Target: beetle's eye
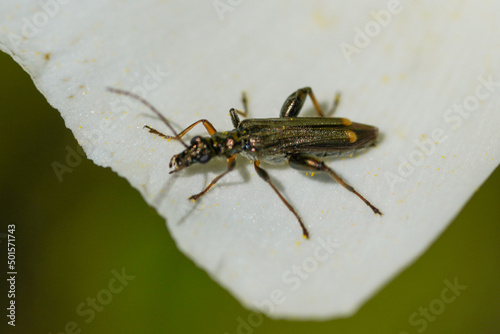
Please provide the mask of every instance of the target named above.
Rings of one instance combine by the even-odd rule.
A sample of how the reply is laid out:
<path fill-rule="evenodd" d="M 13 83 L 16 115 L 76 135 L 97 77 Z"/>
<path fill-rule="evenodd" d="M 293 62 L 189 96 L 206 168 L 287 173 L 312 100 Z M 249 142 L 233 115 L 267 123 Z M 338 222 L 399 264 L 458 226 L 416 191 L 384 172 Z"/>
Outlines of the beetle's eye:
<path fill-rule="evenodd" d="M 193 137 L 191 141 L 191 145 L 192 145 L 200 141 L 200 136 L 195 136 L 197 137 Z"/>
<path fill-rule="evenodd" d="M 204 155 L 199 158 L 199 162 L 201 163 L 205 163 L 209 161 L 210 159 L 210 155 L 206 154 L 207 155 Z"/>

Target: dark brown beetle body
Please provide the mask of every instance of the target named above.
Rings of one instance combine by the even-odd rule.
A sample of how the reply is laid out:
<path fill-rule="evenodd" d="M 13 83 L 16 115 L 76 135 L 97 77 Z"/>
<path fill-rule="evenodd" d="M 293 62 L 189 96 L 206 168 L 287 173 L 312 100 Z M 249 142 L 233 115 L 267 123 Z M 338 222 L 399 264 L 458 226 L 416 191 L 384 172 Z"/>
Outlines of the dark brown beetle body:
<path fill-rule="evenodd" d="M 309 233 L 298 214 L 272 183 L 267 172 L 260 166 L 260 162 L 275 164 L 289 163 L 290 167 L 301 170 L 326 172 L 340 184 L 363 200 L 375 213 L 381 215 L 380 211 L 343 180 L 319 158 L 332 156 L 349 155 L 359 150 L 365 149 L 375 143 L 378 137 L 378 129 L 373 126 L 355 123 L 345 118 L 324 117 L 321 109 L 312 91 L 308 86 L 294 92 L 286 100 L 280 112 L 280 118 L 253 119 L 239 120 L 238 114 L 246 116 L 248 114 L 246 96 L 243 96 L 244 112 L 234 109 L 229 110 L 234 129 L 226 132 L 217 132 L 211 123 L 204 119 L 197 121 L 178 134 L 173 129 L 165 118 L 151 105 L 146 101 L 132 93 L 110 88 L 112 92 L 128 95 L 137 99 L 152 109 L 169 127 L 176 136 L 168 136 L 148 126 L 149 131 L 168 139 L 180 140 L 185 147 L 184 151 L 172 157 L 169 166 L 175 168 L 170 173 L 177 172 L 195 163 L 207 163 L 211 158 L 221 156 L 227 159 L 228 169 L 216 178 L 200 193 L 189 198 L 195 200 L 204 195 L 214 184 L 235 167 L 235 155 L 240 154 L 253 161 L 257 174 L 268 183 L 287 207 L 296 217 L 302 229 L 304 237 L 309 238 Z M 198 123 L 202 123 L 211 137 L 195 136 L 189 146 L 180 139 Z M 297 117 L 308 95 L 310 96 L 317 112 L 320 117 Z M 337 94 L 331 114 L 335 111 L 341 96 Z"/>

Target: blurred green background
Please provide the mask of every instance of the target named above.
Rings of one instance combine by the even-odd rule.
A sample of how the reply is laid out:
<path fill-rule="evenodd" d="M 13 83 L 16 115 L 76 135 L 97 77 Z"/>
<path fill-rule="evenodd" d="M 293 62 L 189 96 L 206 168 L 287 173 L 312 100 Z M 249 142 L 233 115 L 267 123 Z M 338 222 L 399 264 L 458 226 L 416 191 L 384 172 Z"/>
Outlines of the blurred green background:
<path fill-rule="evenodd" d="M 266 318 L 260 326 L 249 331 L 238 327 L 238 318 L 247 319 L 249 311 L 241 307 L 237 301 L 178 251 L 161 218 L 156 213 L 126 181 L 107 168 L 100 168 L 85 158 L 71 173 L 63 174 L 63 182 L 59 182 L 51 166 L 54 161 L 65 163 L 68 147 L 76 151 L 78 145 L 57 111 L 51 108 L 43 97 L 35 88 L 28 75 L 7 55 L 0 53 L 1 156 L 1 217 L 0 236 L 4 238 L 8 224 L 16 224 L 17 248 L 16 328 L 7 327 L 4 313 L 7 306 L 5 239 L 0 237 L 2 253 L 0 302 L 2 311 L 1 332 L 38 333 L 72 333 L 71 322 L 75 322 L 82 333 L 301 333 L 305 332 L 322 333 L 500 333 L 500 327 L 500 241 L 500 214 L 497 210 L 500 203 L 500 168 L 496 171 L 474 196 L 454 222 L 424 255 L 372 298 L 353 317 L 322 322 L 277 321 Z M 455 278 L 468 288 L 424 327 L 423 320 L 415 326 L 409 323 L 410 315 L 431 304 L 437 307 L 446 279 L 452 282 Z M 108 285 L 114 276 L 112 270 L 121 272 L 123 267 L 126 275 L 135 276 L 120 292 L 110 293 Z M 91 314 L 86 298 L 97 298 L 109 304 Z M 116 283 L 111 288 L 119 288 L 122 284 Z"/>

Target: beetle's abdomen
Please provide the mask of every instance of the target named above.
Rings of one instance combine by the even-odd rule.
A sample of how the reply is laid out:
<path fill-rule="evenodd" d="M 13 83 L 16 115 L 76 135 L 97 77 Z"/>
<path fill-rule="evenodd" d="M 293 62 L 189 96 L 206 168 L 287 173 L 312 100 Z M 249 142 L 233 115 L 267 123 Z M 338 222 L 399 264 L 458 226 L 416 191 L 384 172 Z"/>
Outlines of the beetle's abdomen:
<path fill-rule="evenodd" d="M 279 119 L 252 119 L 243 121 L 238 129 L 242 134 L 241 138 L 244 142 L 243 151 L 255 159 L 279 164 L 285 160 L 286 155 L 300 153 L 313 155 L 318 157 L 347 155 L 374 144 L 378 136 L 378 129 L 375 127 L 356 123 L 352 123 L 348 120 L 339 118 L 331 118 L 309 118 Z"/>

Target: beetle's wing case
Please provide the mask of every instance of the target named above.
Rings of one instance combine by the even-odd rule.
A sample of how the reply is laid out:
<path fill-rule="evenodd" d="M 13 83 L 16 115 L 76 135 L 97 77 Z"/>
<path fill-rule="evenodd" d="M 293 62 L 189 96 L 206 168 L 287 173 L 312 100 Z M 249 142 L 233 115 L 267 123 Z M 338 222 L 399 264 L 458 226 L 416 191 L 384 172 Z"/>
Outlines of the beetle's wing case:
<path fill-rule="evenodd" d="M 249 119 L 242 121 L 237 129 L 246 143 L 241 153 L 251 159 L 256 159 L 276 164 L 283 163 L 287 154 L 301 153 L 314 155 L 319 157 L 345 155 L 350 154 L 357 150 L 368 147 L 376 142 L 378 134 L 378 129 L 372 126 L 354 123 L 344 118 L 299 117 L 293 118 Z"/>

